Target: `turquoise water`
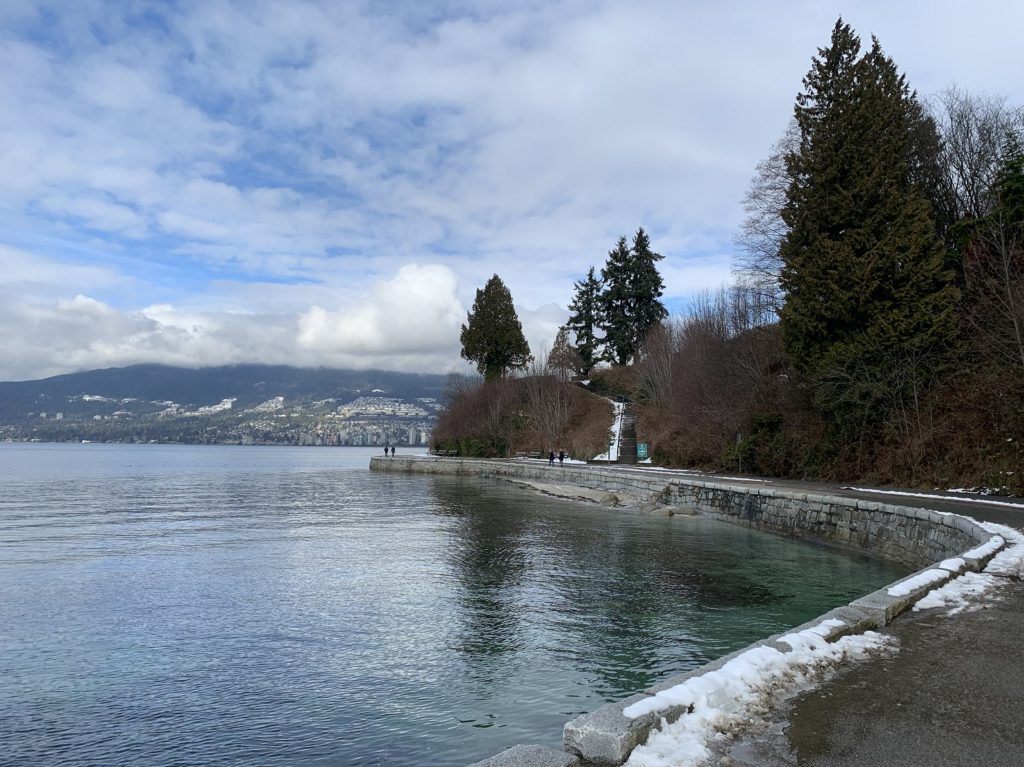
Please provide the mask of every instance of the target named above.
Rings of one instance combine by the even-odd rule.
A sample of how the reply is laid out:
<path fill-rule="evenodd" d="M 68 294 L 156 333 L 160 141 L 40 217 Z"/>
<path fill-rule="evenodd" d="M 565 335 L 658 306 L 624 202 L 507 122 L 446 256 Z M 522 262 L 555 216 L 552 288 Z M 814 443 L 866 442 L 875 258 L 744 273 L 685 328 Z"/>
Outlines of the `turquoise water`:
<path fill-rule="evenodd" d="M 705 520 L 646 518 L 540 497 L 501 483 L 463 478 L 370 474 L 368 449 L 8 444 L 0 450 L 0 764 L 21 765 L 463 765 L 521 741 L 558 745 L 565 720 L 817 615 L 894 579 L 903 572 L 882 563 Z"/>

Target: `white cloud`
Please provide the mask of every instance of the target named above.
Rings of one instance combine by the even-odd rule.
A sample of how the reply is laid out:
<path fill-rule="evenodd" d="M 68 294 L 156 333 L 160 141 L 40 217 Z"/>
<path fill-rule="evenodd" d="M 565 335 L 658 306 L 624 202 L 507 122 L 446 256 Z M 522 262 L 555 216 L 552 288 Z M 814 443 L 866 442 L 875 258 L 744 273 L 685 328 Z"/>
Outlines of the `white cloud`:
<path fill-rule="evenodd" d="M 959 7 L 912 0 L 894 15 L 888 2 L 864 0 L 842 10 L 837 4 L 695 3 L 660 0 L 462 4 L 443 2 L 373 4 L 215 0 L 153 7 L 148 21 L 112 1 L 3 3 L 0 19 L 0 164 L 5 170 L 0 192 L 0 281 L 9 303 L 0 310 L 0 334 L 18 338 L 31 326 L 37 348 L 3 361 L 8 377 L 74 363 L 162 356 L 196 364 L 244 358 L 345 365 L 371 360 L 394 366 L 459 364 L 455 315 L 494 272 L 510 287 L 532 346 L 549 344 L 557 323 L 549 305 L 564 306 L 589 265 L 600 266 L 617 237 L 644 225 L 660 253 L 668 300 L 727 280 L 731 244 L 748 178 L 786 124 L 802 77 L 841 10 L 865 40 L 875 33 L 920 93 L 929 94 L 956 80 L 969 90 L 1006 93 L 1013 104 L 1024 102 L 1015 60 L 1024 7 L 1006 1 L 965 16 Z M 56 330 L 82 307 L 57 311 L 57 301 L 80 294 L 107 303 L 117 318 L 87 335 Z M 408 307 L 416 307 L 423 324 L 409 320 Z M 436 293 L 416 293 L 419 279 Z"/>
<path fill-rule="evenodd" d="M 457 296 L 457 278 L 447 266 L 410 264 L 402 267 L 393 279 L 380 283 L 353 305 L 334 311 L 327 311 L 316 305 L 299 318 L 298 344 L 304 349 L 321 354 L 327 358 L 343 360 L 401 355 L 451 355 L 453 351 L 457 354 L 459 329 L 466 316 L 466 311 Z"/>
<path fill-rule="evenodd" d="M 464 369 L 458 358 L 458 333 L 467 313 L 459 300 L 455 274 L 445 266 L 412 264 L 401 268 L 393 278 L 374 285 L 368 294 L 328 310 L 315 306 L 294 314 L 255 314 L 236 310 L 199 310 L 157 303 L 136 311 L 121 311 L 97 299 L 81 294 L 48 302 L 26 302 L 6 287 L 0 288 L 0 326 L 19 327 L 22 332 L 0 336 L 0 380 L 42 377 L 77 370 L 126 365 L 146 362 L 193 366 L 254 362 L 352 368 L 379 368 L 408 371 Z"/>
<path fill-rule="evenodd" d="M 550 351 L 559 328 L 567 321 L 569 314 L 567 310 L 555 304 L 549 304 L 533 309 L 527 309 L 523 307 L 517 307 L 517 314 L 521 322 L 524 334 L 530 347 L 531 353 L 538 358 Z"/>

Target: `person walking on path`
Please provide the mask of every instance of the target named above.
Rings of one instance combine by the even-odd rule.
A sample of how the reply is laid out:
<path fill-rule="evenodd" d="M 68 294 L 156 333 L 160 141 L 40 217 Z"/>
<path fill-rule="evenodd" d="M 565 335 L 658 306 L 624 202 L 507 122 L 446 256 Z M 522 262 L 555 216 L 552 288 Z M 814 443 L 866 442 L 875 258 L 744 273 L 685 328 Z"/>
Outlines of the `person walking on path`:
<path fill-rule="evenodd" d="M 560 450 L 558 456 L 559 463 L 560 467 L 562 466 L 564 461 L 565 455 L 564 451 Z"/>
<path fill-rule="evenodd" d="M 386 444 L 384 447 L 384 453 L 385 457 L 387 457 L 389 453 L 389 448 Z"/>
<path fill-rule="evenodd" d="M 555 454 L 552 450 L 549 453 L 549 466 L 553 466 L 555 458 Z"/>

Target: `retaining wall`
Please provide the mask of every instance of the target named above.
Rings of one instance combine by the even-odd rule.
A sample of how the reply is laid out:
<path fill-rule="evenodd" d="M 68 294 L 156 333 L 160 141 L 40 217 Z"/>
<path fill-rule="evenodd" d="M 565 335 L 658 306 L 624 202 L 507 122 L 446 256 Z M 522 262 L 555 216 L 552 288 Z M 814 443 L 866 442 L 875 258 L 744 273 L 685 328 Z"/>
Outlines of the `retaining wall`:
<path fill-rule="evenodd" d="M 371 458 L 371 471 L 459 475 L 500 478 L 513 481 L 576 486 L 605 492 L 605 504 L 646 509 L 667 507 L 757 529 L 845 547 L 923 570 L 786 633 L 820 625 L 827 618 L 835 621 L 825 640 L 886 625 L 930 590 L 967 570 L 980 570 L 1004 543 L 966 517 L 909 507 L 786 489 L 768 488 L 699 479 L 682 478 L 657 471 L 586 465 L 550 466 L 543 462 L 400 456 Z M 470 767 L 571 767 L 585 764 L 622 765 L 633 748 L 644 741 L 663 716 L 671 722 L 685 713 L 681 709 L 634 719 L 623 716 L 625 706 L 715 669 L 750 647 L 668 680 L 625 700 L 605 705 L 568 723 L 563 730 L 564 751 L 538 746 L 519 746 Z M 787 646 L 776 643 L 778 636 L 759 642 L 785 651 Z"/>
<path fill-rule="evenodd" d="M 698 514 L 749 527 L 820 542 L 836 544 L 916 568 L 953 556 L 988 540 L 990 535 L 974 522 L 955 515 L 902 506 L 804 492 L 731 484 L 721 481 L 681 479 L 662 472 L 587 465 L 549 466 L 544 462 L 398 456 L 392 458 L 372 457 L 370 470 L 464 475 L 574 485 L 604 491 L 616 497 L 617 505 L 634 506 L 645 502 L 691 510 Z"/>

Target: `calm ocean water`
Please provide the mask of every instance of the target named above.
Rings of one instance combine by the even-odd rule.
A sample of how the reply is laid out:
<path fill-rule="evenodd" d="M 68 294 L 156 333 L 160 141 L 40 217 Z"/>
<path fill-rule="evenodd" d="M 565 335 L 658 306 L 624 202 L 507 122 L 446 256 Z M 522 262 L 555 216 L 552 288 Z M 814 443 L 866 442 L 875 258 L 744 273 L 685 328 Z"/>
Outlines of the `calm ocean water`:
<path fill-rule="evenodd" d="M 370 449 L 0 444 L 0 765 L 464 765 L 522 741 L 558 745 L 565 720 L 802 621 L 894 579 L 901 572 L 889 565 L 704 520 L 645 518 L 544 498 L 498 483 L 463 478 L 380 475 L 368 472 Z"/>

